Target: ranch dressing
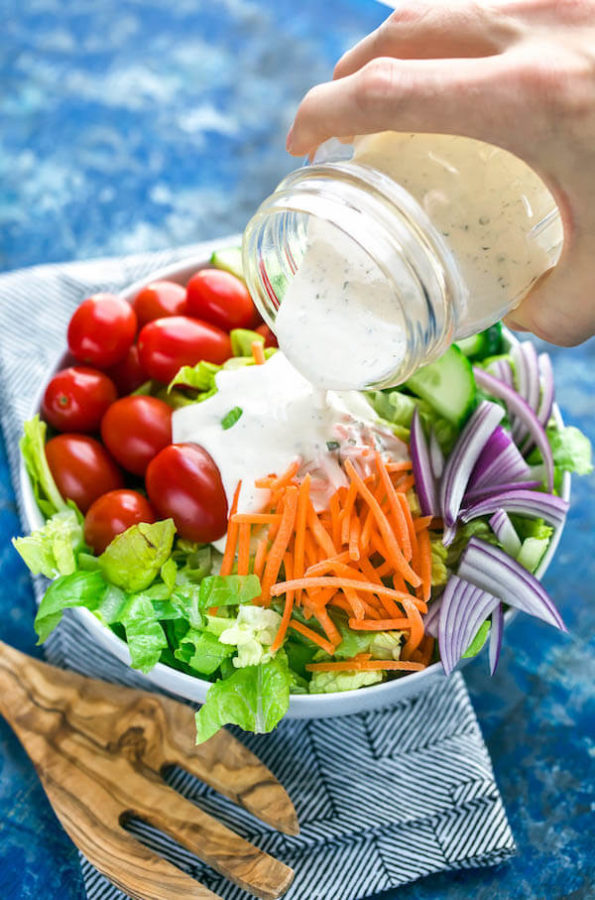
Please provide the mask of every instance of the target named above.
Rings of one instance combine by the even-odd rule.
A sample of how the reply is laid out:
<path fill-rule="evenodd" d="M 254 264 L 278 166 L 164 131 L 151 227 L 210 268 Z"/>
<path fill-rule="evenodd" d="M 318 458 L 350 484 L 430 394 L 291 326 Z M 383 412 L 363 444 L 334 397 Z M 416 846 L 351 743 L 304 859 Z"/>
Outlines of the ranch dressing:
<path fill-rule="evenodd" d="M 288 176 L 260 209 L 246 230 L 244 256 L 248 285 L 286 355 L 305 377 L 321 388 L 357 389 L 401 383 L 420 365 L 438 356 L 453 341 L 488 327 L 517 305 L 533 284 L 559 257 L 563 236 L 560 217 L 551 194 L 536 174 L 522 161 L 500 148 L 463 137 L 388 132 L 356 138 L 353 158 L 347 162 L 315 163 Z M 284 284 L 284 291 L 271 301 L 271 285 Z"/>
<path fill-rule="evenodd" d="M 220 371 L 216 376 L 217 393 L 206 400 L 174 410 L 172 420 L 172 439 L 174 443 L 193 442 L 203 447 L 210 455 L 218 467 L 229 505 L 238 483 L 242 482 L 238 505 L 239 512 L 256 512 L 262 509 L 268 498 L 268 491 L 255 487 L 255 481 L 271 474 L 282 475 L 294 460 L 300 462 L 300 476 L 311 471 L 314 498 L 319 497 L 319 506 L 324 507 L 329 494 L 347 482 L 339 461 L 340 454 L 359 453 L 367 445 L 389 453 L 392 459 L 407 459 L 407 447 L 383 427 L 364 397 L 354 392 L 320 394 L 289 362 L 282 352 L 276 352 L 265 364 Z M 242 410 L 239 418 L 230 428 L 224 429 L 221 421 L 234 407 Z"/>

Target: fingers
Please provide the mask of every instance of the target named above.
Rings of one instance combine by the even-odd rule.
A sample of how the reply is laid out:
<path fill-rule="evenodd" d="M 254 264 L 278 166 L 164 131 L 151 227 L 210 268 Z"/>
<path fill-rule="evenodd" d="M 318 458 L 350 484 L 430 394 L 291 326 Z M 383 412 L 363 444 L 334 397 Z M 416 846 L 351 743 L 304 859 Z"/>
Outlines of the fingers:
<path fill-rule="evenodd" d="M 572 246 L 555 269 L 549 271 L 505 321 L 513 330 L 530 331 L 538 337 L 559 346 L 574 346 L 590 338 L 595 332 L 595 291 L 593 287 L 592 269 L 595 256 L 595 238 L 586 238 Z"/>
<path fill-rule="evenodd" d="M 388 18 L 380 27 L 365 38 L 343 56 L 336 66 L 334 77 L 341 78 L 354 73 L 371 60 L 380 57 L 392 57 L 404 59 L 419 59 L 473 57 L 489 56 L 500 52 L 518 37 L 519 27 L 512 19 L 495 14 L 488 8 L 467 0 L 462 2 L 443 4 L 427 3 L 404 4 Z"/>
<path fill-rule="evenodd" d="M 300 105 L 287 144 L 288 152 L 300 156 L 311 151 L 328 138 L 390 130 L 464 135 L 507 146 L 501 140 L 514 132 L 509 120 L 515 116 L 519 104 L 518 91 L 511 76 L 511 64 L 503 65 L 504 55 L 479 59 L 443 60 L 401 60 L 382 58 L 373 60 L 356 72 L 341 79 L 316 86 L 306 96 Z"/>

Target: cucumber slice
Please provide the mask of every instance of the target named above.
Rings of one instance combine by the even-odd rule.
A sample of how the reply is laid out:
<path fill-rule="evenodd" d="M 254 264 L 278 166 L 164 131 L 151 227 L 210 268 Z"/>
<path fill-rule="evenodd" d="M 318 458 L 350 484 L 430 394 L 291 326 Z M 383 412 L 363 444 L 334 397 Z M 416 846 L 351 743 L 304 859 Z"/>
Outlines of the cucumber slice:
<path fill-rule="evenodd" d="M 216 268 L 229 272 L 243 281 L 242 254 L 241 248 L 237 247 L 228 247 L 213 253 L 210 259 L 210 264 Z"/>
<path fill-rule="evenodd" d="M 472 411 L 476 403 L 477 390 L 471 364 L 459 348 L 453 345 L 436 361 L 417 370 L 405 385 L 415 394 L 424 399 L 443 417 L 458 426 L 462 426 Z"/>
<path fill-rule="evenodd" d="M 493 356 L 503 352 L 502 326 L 500 322 L 474 335 L 456 342 L 456 347 L 457 345 L 464 355 L 475 360 L 482 360 L 489 356 Z"/>

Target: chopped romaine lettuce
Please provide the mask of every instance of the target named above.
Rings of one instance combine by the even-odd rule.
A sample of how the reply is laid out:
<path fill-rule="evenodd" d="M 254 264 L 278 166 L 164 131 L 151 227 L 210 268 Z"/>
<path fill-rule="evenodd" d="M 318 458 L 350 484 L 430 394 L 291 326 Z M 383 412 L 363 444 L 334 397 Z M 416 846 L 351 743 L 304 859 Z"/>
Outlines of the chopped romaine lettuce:
<path fill-rule="evenodd" d="M 191 628 L 186 632 L 174 654 L 176 658 L 184 662 L 192 669 L 201 675 L 212 675 L 220 666 L 224 659 L 232 655 L 234 651 L 234 647 L 226 646 L 219 641 L 216 635 L 206 631 L 200 631 Z"/>
<path fill-rule="evenodd" d="M 281 623 L 281 616 L 271 609 L 250 605 L 245 605 L 240 607 L 237 618 L 229 622 L 229 627 L 219 634 L 219 641 L 223 644 L 234 645 L 238 650 L 237 656 L 233 658 L 233 665 L 239 668 L 256 665 L 267 661 L 271 658 L 270 649 Z"/>
<path fill-rule="evenodd" d="M 289 705 L 289 691 L 291 680 L 285 654 L 278 653 L 274 658 L 263 664 L 238 669 L 226 679 L 217 682 L 210 687 L 204 704 L 196 715 L 197 743 L 201 743 L 210 737 L 226 724 L 234 724 L 247 731 L 258 733 L 266 733 L 273 730 L 286 713 Z"/>
<path fill-rule="evenodd" d="M 472 658 L 478 654 L 486 643 L 490 630 L 491 624 L 489 619 L 482 623 L 468 648 L 462 655 L 463 658 Z"/>
<path fill-rule="evenodd" d="M 200 584 L 199 595 L 199 605 L 202 610 L 212 607 L 247 604 L 260 595 L 261 591 L 260 580 L 256 575 L 231 575 L 227 576 L 212 575 L 204 577 Z"/>
<path fill-rule="evenodd" d="M 562 471 L 573 472 L 580 475 L 590 474 L 593 470 L 591 445 L 589 439 L 577 428 L 573 426 L 558 427 L 558 426 L 547 427 L 547 434 L 552 451 L 555 466 Z"/>
<path fill-rule="evenodd" d="M 82 525 L 76 511 L 70 507 L 54 514 L 46 522 L 44 526 L 26 537 L 12 539 L 13 544 L 33 574 L 42 574 L 48 578 L 54 578 L 60 575 L 68 575 L 74 572 L 77 566 L 77 553 L 85 548 Z"/>
<path fill-rule="evenodd" d="M 150 671 L 160 659 L 161 651 L 168 646 L 164 630 L 158 619 L 156 611 L 150 598 L 141 592 L 129 597 L 119 616 L 119 620 L 124 627 L 131 660 L 131 666 L 145 673 Z"/>
<path fill-rule="evenodd" d="M 326 672 L 314 672 L 311 680 L 309 684 L 309 693 L 320 693 L 341 692 L 353 690 L 384 681 L 385 676 L 385 672 L 381 671 L 357 671 Z"/>
<path fill-rule="evenodd" d="M 436 537 L 431 540 L 431 561 L 432 565 L 431 574 L 431 582 L 432 586 L 442 586 L 448 581 L 449 573 L 446 563 L 448 555 L 448 548 L 445 547 L 440 537 Z"/>
<path fill-rule="evenodd" d="M 230 334 L 231 346 L 234 357 L 252 357 L 252 343 L 257 342 L 264 346 L 265 339 L 264 336 L 252 330 L 237 328 L 231 330 Z"/>
<path fill-rule="evenodd" d="M 170 556 L 176 529 L 172 519 L 167 519 L 151 524 L 143 523 L 133 526 L 114 538 L 99 559 L 100 568 L 106 580 L 128 592 L 139 592 L 150 585 Z"/>
<path fill-rule="evenodd" d="M 56 512 L 66 510 L 69 506 L 60 493 L 50 470 L 45 453 L 45 446 L 47 427 L 45 422 L 41 421 L 39 415 L 35 416 L 24 423 L 24 433 L 20 443 L 20 449 L 26 469 L 30 479 L 37 506 L 46 518 L 53 516 Z"/>
<path fill-rule="evenodd" d="M 549 545 L 549 538 L 527 537 L 523 542 L 520 550 L 516 558 L 519 563 L 532 573 L 537 569 Z"/>
<path fill-rule="evenodd" d="M 34 627 L 39 639 L 37 643 L 43 643 L 61 620 L 63 609 L 80 606 L 94 611 L 100 604 L 107 590 L 107 585 L 99 571 L 77 571 L 71 574 L 61 576 L 50 584 L 40 604 L 34 623 Z"/>

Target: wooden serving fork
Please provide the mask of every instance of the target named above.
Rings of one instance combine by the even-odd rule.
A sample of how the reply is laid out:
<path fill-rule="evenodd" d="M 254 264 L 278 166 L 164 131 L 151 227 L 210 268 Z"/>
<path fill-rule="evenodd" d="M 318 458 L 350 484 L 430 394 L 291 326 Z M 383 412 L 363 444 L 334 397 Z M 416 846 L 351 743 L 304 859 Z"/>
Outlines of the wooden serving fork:
<path fill-rule="evenodd" d="M 287 794 L 269 770 L 229 732 L 221 731 L 201 746 L 194 745 L 194 715 L 191 708 L 165 697 L 95 680 L 39 662 L 0 642 L 0 712 L 9 722 L 35 766 L 51 804 L 68 835 L 92 864 L 131 898 L 136 900 L 217 899 L 217 895 L 140 843 L 122 826 L 133 815 L 173 837 L 176 841 L 239 886 L 263 900 L 272 900 L 285 892 L 293 880 L 293 870 L 246 841 L 165 784 L 161 773 L 169 766 L 178 765 L 275 828 L 294 836 L 299 830 L 295 809 Z"/>

